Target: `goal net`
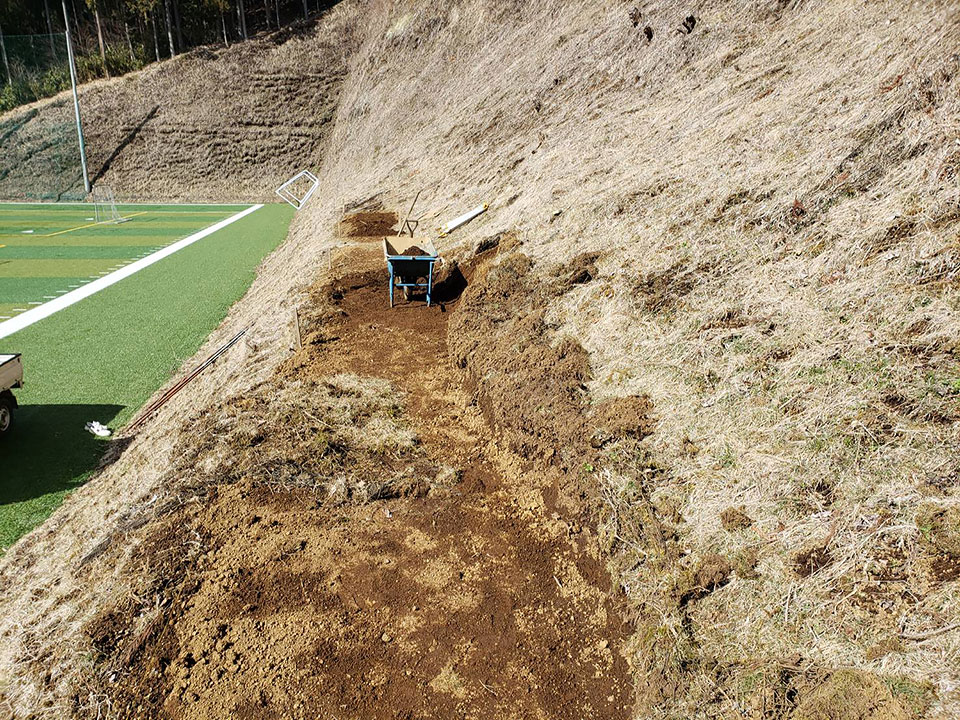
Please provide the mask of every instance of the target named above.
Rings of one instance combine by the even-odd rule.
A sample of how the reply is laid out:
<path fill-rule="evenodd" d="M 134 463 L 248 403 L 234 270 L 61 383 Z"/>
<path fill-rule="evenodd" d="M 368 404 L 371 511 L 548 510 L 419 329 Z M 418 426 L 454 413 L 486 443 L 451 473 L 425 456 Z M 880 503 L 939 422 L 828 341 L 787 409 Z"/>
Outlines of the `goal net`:
<path fill-rule="evenodd" d="M 114 194 L 112 188 L 105 186 L 97 186 L 93 188 L 91 195 L 91 200 L 94 206 L 94 218 L 96 223 L 118 223 L 125 222 L 128 218 L 123 218 L 119 213 L 117 209 Z"/>
<path fill-rule="evenodd" d="M 317 177 L 309 171 L 303 170 L 288 180 L 275 190 L 276 194 L 298 210 L 304 206 L 318 187 L 319 182 Z"/>

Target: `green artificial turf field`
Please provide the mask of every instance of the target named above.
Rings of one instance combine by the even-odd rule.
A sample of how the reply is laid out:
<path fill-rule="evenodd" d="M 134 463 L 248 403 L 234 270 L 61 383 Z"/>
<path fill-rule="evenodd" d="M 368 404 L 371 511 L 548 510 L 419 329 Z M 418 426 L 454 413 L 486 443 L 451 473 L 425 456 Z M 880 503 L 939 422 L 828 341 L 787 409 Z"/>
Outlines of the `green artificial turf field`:
<path fill-rule="evenodd" d="M 11 434 L 0 442 L 0 552 L 45 519 L 70 490 L 82 483 L 96 466 L 107 445 L 84 430 L 84 423 L 94 419 L 115 428 L 130 420 L 134 413 L 202 343 L 251 284 L 257 264 L 285 238 L 294 211 L 287 205 L 268 205 L 127 278 L 0 341 L 0 352 L 22 352 L 26 386 L 16 394 L 21 405 Z M 86 283 L 245 209 L 240 206 L 123 206 L 120 213 L 132 219 L 119 225 L 91 225 L 89 205 L 0 205 L 0 322 Z"/>
<path fill-rule="evenodd" d="M 84 204 L 60 205 L 0 204 L 0 322 L 138 259 L 173 242 L 242 210 L 243 206 L 121 206 L 117 209 L 128 221 L 118 224 L 94 224 L 92 206 Z"/>

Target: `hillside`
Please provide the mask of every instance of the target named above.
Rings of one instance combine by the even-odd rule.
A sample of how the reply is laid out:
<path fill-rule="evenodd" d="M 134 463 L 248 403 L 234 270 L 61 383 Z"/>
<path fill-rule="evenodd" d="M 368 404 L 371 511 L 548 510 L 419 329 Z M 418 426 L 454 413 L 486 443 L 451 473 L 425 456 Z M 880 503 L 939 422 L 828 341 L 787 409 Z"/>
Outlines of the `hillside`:
<path fill-rule="evenodd" d="M 296 171 L 319 162 L 352 45 L 352 26 L 339 19 L 340 11 L 328 12 L 321 30 L 303 22 L 234 46 L 201 48 L 114 81 L 98 81 L 80 86 L 80 101 L 91 182 L 112 187 L 118 199 L 195 202 L 271 200 L 274 189 Z M 0 198 L 8 200 L 82 200 L 84 193 L 71 94 L 66 93 L 7 114 L 0 121 Z"/>
<path fill-rule="evenodd" d="M 342 58 L 342 75 L 314 162 L 323 185 L 205 350 L 249 324 L 252 338 L 109 457 L 101 473 L 0 561 L 0 689 L 11 717 L 303 717 L 346 712 L 348 717 L 945 718 L 960 714 L 958 659 L 960 424 L 960 7 L 944 2 L 753 1 L 623 2 L 343 2 L 314 29 L 274 50 Z M 377 240 L 420 192 L 421 233 L 483 201 L 489 212 L 438 244 L 445 258 L 440 309 L 407 304 L 389 311 Z M 196 182 L 188 165 L 171 165 L 151 186 L 119 159 L 111 183 L 147 194 Z M 323 113 L 291 92 L 282 116 L 319 118 Z M 299 349 L 289 329 L 295 307 L 304 338 Z"/>

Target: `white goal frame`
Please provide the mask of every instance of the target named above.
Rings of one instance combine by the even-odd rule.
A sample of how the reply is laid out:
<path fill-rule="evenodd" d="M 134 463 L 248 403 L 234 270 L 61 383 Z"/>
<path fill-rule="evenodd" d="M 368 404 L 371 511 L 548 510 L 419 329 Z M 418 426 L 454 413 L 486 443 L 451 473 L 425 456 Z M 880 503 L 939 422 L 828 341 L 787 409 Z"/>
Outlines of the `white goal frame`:
<path fill-rule="evenodd" d="M 307 170 L 303 170 L 292 177 L 281 185 L 275 192 L 281 198 L 298 210 L 304 206 L 316 190 L 319 184 L 319 180 L 314 174 Z M 292 185 L 304 179 L 310 181 L 310 187 L 302 196 L 298 196 L 290 189 Z"/>
<path fill-rule="evenodd" d="M 114 194 L 112 188 L 108 186 L 95 186 L 91 193 L 91 201 L 94 205 L 94 218 L 96 223 L 120 223 L 125 222 L 129 219 L 121 216 L 117 209 Z"/>

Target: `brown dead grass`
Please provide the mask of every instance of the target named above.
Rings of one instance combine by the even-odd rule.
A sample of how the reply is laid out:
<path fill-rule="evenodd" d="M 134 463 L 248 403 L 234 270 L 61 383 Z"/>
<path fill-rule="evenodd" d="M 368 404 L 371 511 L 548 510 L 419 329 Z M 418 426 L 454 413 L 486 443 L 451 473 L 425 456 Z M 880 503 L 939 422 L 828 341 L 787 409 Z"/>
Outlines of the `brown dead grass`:
<path fill-rule="evenodd" d="M 303 379 L 268 382 L 205 412 L 191 421 L 197 438 L 184 439 L 177 453 L 182 472 L 219 482 L 243 480 L 277 489 L 305 487 L 339 502 L 360 501 L 428 492 L 430 480 L 442 469 L 429 463 L 418 448 L 416 435 L 402 422 L 402 406 L 396 390 L 389 383 L 344 373 L 321 379 Z"/>
<path fill-rule="evenodd" d="M 355 44 L 354 3 L 343 3 L 314 23 L 294 26 L 225 48 L 221 45 L 199 48 L 115 80 L 89 83 L 79 88 L 90 176 L 94 183 L 112 187 L 119 201 L 247 202 L 276 200 L 273 190 L 301 169 L 315 167 L 320 161 L 346 69 L 346 58 Z M 68 93 L 0 116 L 0 197 L 7 200 L 84 200 L 71 98 Z"/>
<path fill-rule="evenodd" d="M 224 381 L 236 392 L 256 384 L 289 338 L 281 308 L 335 242 L 332 230 L 345 207 L 367 207 L 369 197 L 401 213 L 419 189 L 425 217 L 446 219 L 483 200 L 492 210 L 440 244 L 443 255 L 465 261 L 469 248 L 502 246 L 489 280 L 463 299 L 477 310 L 449 340 L 476 387 L 483 412 L 512 448 L 581 474 L 562 488 L 601 486 L 606 510 L 602 536 L 636 623 L 631 661 L 644 714 L 651 717 L 829 717 L 838 697 L 850 697 L 845 717 L 957 716 L 960 585 L 939 524 L 957 505 L 960 254 L 956 150 L 958 9 L 950 3 L 721 2 L 684 9 L 660 0 L 636 8 L 588 2 L 376 2 L 360 18 L 325 151 L 317 202 L 297 217 L 291 240 L 223 332 L 261 311 L 257 351 L 210 379 L 200 402 L 212 402 Z M 10 669 L 10 657 L 41 657 L 83 614 L 70 601 L 70 565 L 98 541 L 93 489 L 4 559 L 4 595 L 37 593 L 33 611 L 5 604 L 0 665 Z M 654 432 L 590 445 L 591 419 L 604 400 L 647 397 L 656 413 Z M 151 474 L 164 462 L 163 414 L 155 431 L 98 480 L 101 495 L 132 493 L 121 472 Z M 64 694 L 28 677 L 13 680 L 21 706 L 35 708 Z M 830 558 L 803 577 L 795 569 L 796 555 L 819 545 Z M 696 579 L 715 555 L 729 560 L 730 572 L 724 583 Z M 545 369 L 545 402 L 527 402 L 528 368 Z M 723 528 L 723 510 L 742 506 L 753 523 L 732 533 Z M 692 32 L 677 32 L 689 11 L 698 19 Z M 570 450 L 574 441 L 591 449 L 587 463 Z M 129 582 L 118 575 L 103 584 L 113 593 Z M 452 668 L 437 683 L 455 688 Z"/>

